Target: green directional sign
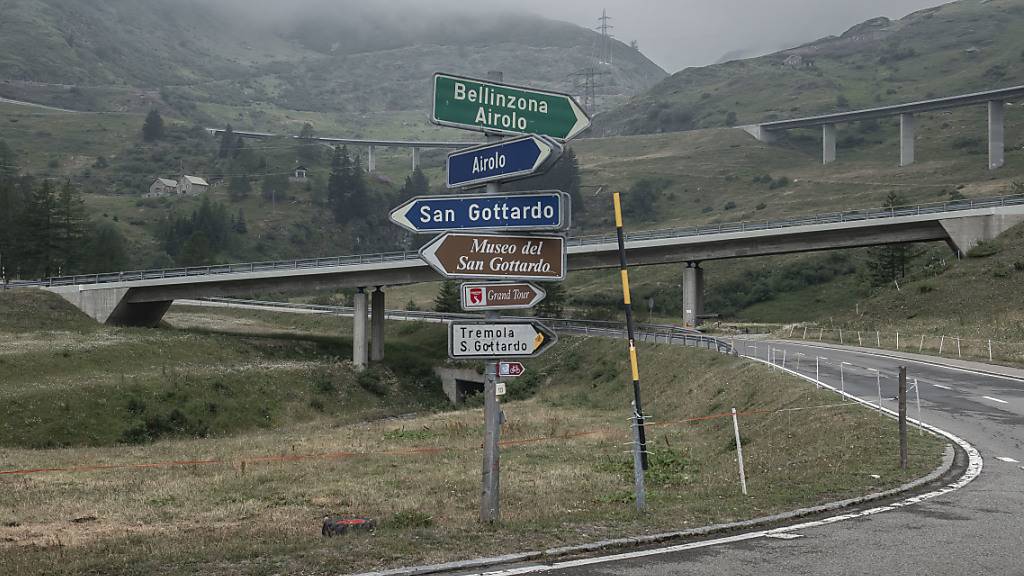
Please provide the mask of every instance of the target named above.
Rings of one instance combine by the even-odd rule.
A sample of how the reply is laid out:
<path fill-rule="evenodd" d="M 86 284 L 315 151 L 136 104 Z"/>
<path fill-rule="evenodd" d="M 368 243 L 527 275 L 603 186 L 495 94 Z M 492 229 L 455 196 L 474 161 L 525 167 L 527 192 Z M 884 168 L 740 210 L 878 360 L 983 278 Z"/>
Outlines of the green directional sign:
<path fill-rule="evenodd" d="M 509 134 L 540 134 L 563 140 L 569 140 L 588 128 L 591 123 L 587 115 L 570 95 L 521 87 L 495 82 L 437 73 L 434 77 L 434 99 L 431 121 L 435 124 L 479 131 Z"/>

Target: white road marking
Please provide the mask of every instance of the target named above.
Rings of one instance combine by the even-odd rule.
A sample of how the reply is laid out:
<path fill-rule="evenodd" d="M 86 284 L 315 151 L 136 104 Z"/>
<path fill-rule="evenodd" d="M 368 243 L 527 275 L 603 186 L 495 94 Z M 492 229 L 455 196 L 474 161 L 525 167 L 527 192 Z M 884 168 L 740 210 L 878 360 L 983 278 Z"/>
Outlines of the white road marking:
<path fill-rule="evenodd" d="M 984 376 L 994 378 L 1024 383 L 1024 378 L 1006 375 L 993 372 L 974 370 L 967 368 L 963 368 L 941 363 L 914 359 L 906 357 L 865 351 L 861 349 L 855 348 L 851 350 L 846 350 L 838 348 L 820 345 L 815 345 L 791 341 L 781 341 L 787 344 L 805 348 L 845 352 L 912 363 L 933 366 L 954 371 Z"/>
<path fill-rule="evenodd" d="M 790 540 L 805 537 L 801 534 L 797 534 L 785 532 L 780 532 L 778 533 L 769 533 L 765 534 L 765 537 L 769 538 L 785 540 Z"/>
<path fill-rule="evenodd" d="M 983 398 L 992 401 L 999 403 L 1006 404 L 1010 402 L 989 396 L 983 396 Z"/>
<path fill-rule="evenodd" d="M 934 387 L 940 388 L 946 390 L 952 390 L 952 388 L 951 387 L 939 384 L 933 384 Z"/>
<path fill-rule="evenodd" d="M 1005 457 L 999 456 L 1001 457 L 996 457 L 996 459 L 1004 462 L 1011 463 L 1019 463 L 1019 461 L 1013 458 L 1009 457 Z"/>
<path fill-rule="evenodd" d="M 546 564 L 537 564 L 508 569 L 477 573 L 472 576 L 512 576 L 599 564 L 672 553 L 767 537 L 779 538 L 781 533 L 792 533 L 851 519 L 865 517 L 880 513 L 898 509 L 950 493 L 967 485 L 980 475 L 983 468 L 983 460 L 978 450 L 969 443 L 953 434 L 930 425 L 908 418 L 912 422 L 932 432 L 942 436 L 958 444 L 968 455 L 969 463 L 963 476 L 937 490 L 902 500 L 892 504 L 855 512 L 828 517 L 820 520 L 806 522 L 772 530 L 766 530 L 661 548 Z M 818 384 L 854 401 L 873 407 L 869 402 L 823 383 Z M 798 373 L 787 368 L 783 370 L 809 381 L 816 382 L 813 378 Z M 771 364 L 766 361 L 754 358 L 745 357 L 763 364 Z M 889 409 L 883 408 L 883 411 L 891 415 L 897 414 Z"/>

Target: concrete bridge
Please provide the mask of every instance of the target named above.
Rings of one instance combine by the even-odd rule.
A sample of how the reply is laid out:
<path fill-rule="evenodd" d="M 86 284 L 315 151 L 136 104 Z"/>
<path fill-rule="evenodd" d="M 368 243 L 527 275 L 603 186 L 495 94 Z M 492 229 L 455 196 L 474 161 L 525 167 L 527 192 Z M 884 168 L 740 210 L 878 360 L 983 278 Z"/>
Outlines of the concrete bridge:
<path fill-rule="evenodd" d="M 324 137 L 303 138 L 299 136 L 284 136 L 270 133 L 246 131 L 232 131 L 236 136 L 262 140 L 280 137 L 289 138 L 297 140 L 309 140 L 333 146 L 340 145 L 367 147 L 367 170 L 370 174 L 376 171 L 376 148 L 380 147 L 397 148 L 407 148 L 412 150 L 412 170 L 416 169 L 420 162 L 420 150 L 425 149 L 459 149 L 479 145 L 483 142 L 462 141 L 458 142 L 442 141 L 419 141 Z M 207 128 L 206 131 L 215 136 L 222 134 L 225 130 L 214 128 Z"/>
<path fill-rule="evenodd" d="M 960 254 L 968 251 L 980 242 L 990 240 L 1024 220 L 1024 196 L 959 201 L 895 208 L 880 208 L 823 214 L 805 217 L 629 233 L 626 245 L 631 266 L 682 263 L 684 324 L 693 327 L 703 312 L 703 261 L 872 246 L 897 243 L 943 241 Z M 155 326 L 174 300 L 241 296 L 270 291 L 355 288 L 356 341 L 367 342 L 368 330 L 382 337 L 385 305 L 384 287 L 440 280 L 439 276 L 413 252 L 390 253 L 159 270 L 135 271 L 56 278 L 14 285 L 41 287 L 60 295 L 101 323 L 124 325 Z M 617 243 L 613 235 L 572 238 L 568 241 L 568 269 L 575 271 L 618 267 Z M 372 351 L 375 358 L 384 353 L 382 348 Z M 365 363 L 365 355 L 357 357 L 356 364 Z M 370 327 L 366 321 L 372 299 Z"/>
<path fill-rule="evenodd" d="M 989 168 L 993 170 L 1005 165 L 1005 108 L 1007 103 L 1024 97 L 1024 85 L 1006 88 L 888 106 L 809 117 L 769 122 L 741 127 L 760 141 L 772 142 L 783 132 L 793 129 L 822 127 L 823 163 L 828 164 L 836 161 L 836 124 L 898 116 L 900 120 L 900 166 L 912 165 L 915 160 L 915 114 L 986 104 L 988 111 L 988 134 Z"/>

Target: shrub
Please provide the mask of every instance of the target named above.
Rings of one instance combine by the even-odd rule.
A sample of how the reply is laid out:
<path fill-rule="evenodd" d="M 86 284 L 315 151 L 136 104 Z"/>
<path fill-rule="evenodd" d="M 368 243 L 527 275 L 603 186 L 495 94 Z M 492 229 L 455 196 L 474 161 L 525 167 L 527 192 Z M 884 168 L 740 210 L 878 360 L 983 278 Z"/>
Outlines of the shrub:
<path fill-rule="evenodd" d="M 1000 252 L 1000 248 L 995 242 L 990 242 L 982 241 L 968 252 L 968 256 L 972 258 L 984 258 L 992 256 Z"/>
<path fill-rule="evenodd" d="M 756 210 L 760 211 L 765 209 L 767 208 L 767 204 L 763 202 L 761 202 L 756 206 Z"/>
<path fill-rule="evenodd" d="M 433 518 L 428 514 L 415 510 L 403 510 L 392 515 L 390 519 L 386 524 L 388 527 L 400 529 L 417 528 L 426 528 L 433 525 Z"/>
<path fill-rule="evenodd" d="M 734 201 L 730 201 L 725 204 L 724 209 L 727 210 L 732 210 L 736 208 L 737 206 L 735 202 Z"/>

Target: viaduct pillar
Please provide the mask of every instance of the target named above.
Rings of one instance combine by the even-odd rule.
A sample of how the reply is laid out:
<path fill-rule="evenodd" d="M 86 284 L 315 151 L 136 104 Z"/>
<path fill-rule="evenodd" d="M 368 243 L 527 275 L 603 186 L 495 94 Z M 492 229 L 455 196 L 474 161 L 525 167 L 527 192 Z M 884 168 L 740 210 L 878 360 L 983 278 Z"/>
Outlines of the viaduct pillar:
<path fill-rule="evenodd" d="M 915 116 L 911 113 L 905 113 L 899 115 L 900 121 L 900 167 L 911 165 L 915 162 Z"/>
<path fill-rule="evenodd" d="M 835 162 L 836 158 L 836 128 L 834 124 L 827 124 L 822 126 L 823 158 L 823 164 L 829 164 Z"/>
<path fill-rule="evenodd" d="M 385 294 L 378 285 L 372 294 L 371 303 L 371 342 L 370 361 L 377 362 L 384 360 L 384 331 L 385 309 Z"/>
<path fill-rule="evenodd" d="M 994 170 L 1003 166 L 1005 161 L 1004 132 L 1005 104 L 1003 101 L 989 101 L 988 106 L 989 148 L 989 169 Z"/>
<path fill-rule="evenodd" d="M 368 322 L 368 299 L 364 288 L 359 288 L 354 297 L 353 336 L 353 365 L 357 370 L 361 370 L 366 367 L 368 359 L 367 355 L 368 341 L 367 320 Z"/>
<path fill-rule="evenodd" d="M 412 148 L 412 170 L 414 171 L 418 168 L 420 161 L 420 148 Z"/>
<path fill-rule="evenodd" d="M 683 324 L 687 327 L 695 327 L 699 324 L 700 318 L 703 314 L 704 286 L 704 270 L 700 267 L 699 262 L 688 262 L 686 268 L 683 269 L 683 280 L 682 284 L 683 292 Z"/>

